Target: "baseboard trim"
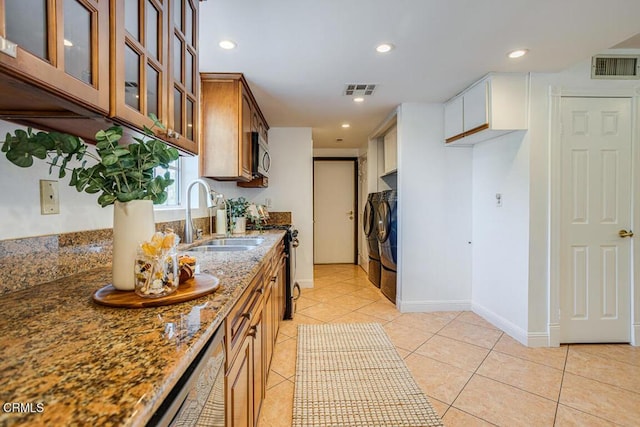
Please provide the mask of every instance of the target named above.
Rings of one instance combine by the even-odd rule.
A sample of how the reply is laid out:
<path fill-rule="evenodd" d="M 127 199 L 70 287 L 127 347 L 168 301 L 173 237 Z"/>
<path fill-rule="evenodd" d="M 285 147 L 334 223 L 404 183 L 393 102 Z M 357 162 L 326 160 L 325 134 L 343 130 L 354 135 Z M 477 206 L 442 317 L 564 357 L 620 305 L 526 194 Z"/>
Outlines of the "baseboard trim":
<path fill-rule="evenodd" d="M 472 311 L 502 330 L 515 340 L 528 347 L 549 347 L 549 334 L 546 332 L 528 332 L 510 321 L 483 306 L 474 303 L 472 307 Z"/>
<path fill-rule="evenodd" d="M 640 346 L 640 323 L 634 323 L 633 325 L 632 323 L 632 328 L 631 345 L 634 346 Z"/>
<path fill-rule="evenodd" d="M 449 311 L 469 311 L 471 308 L 471 301 L 467 300 L 448 300 L 443 301 L 397 301 L 397 307 L 400 312 L 426 312 Z"/>
<path fill-rule="evenodd" d="M 549 344 L 547 344 L 551 347 L 559 347 L 560 345 L 560 336 L 561 328 L 559 323 L 550 323 L 548 327 L 549 327 Z"/>
<path fill-rule="evenodd" d="M 300 285 L 301 288 L 312 288 L 314 287 L 314 283 L 313 279 L 300 279 L 295 281 Z"/>

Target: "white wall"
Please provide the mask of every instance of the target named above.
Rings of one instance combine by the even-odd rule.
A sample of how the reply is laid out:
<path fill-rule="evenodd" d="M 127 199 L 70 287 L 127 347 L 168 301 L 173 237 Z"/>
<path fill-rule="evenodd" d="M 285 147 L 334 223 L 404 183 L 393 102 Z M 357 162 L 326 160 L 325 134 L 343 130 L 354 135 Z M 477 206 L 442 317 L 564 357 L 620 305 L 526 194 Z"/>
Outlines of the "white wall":
<path fill-rule="evenodd" d="M 357 157 L 361 154 L 361 150 L 357 148 L 321 148 L 317 149 L 313 149 L 313 156 L 316 157 Z"/>
<path fill-rule="evenodd" d="M 550 214 L 554 208 L 549 187 L 555 185 L 551 180 L 551 169 L 558 159 L 554 156 L 553 143 L 553 134 L 558 129 L 552 129 L 550 121 L 552 102 L 562 95 L 607 96 L 636 96 L 635 134 L 633 144 L 635 160 L 635 177 L 634 188 L 640 188 L 639 154 L 640 140 L 640 80 L 594 80 L 590 78 L 591 60 L 587 59 L 560 73 L 547 74 L 539 73 L 531 75 L 530 131 L 530 194 L 531 198 L 530 215 L 530 266 L 529 270 L 528 327 L 530 342 L 537 337 L 542 341 L 554 343 L 554 330 L 557 330 L 558 314 L 556 310 L 549 311 L 550 300 L 558 299 L 558 289 L 552 289 L 551 280 L 554 254 L 550 253 L 554 237 L 550 230 L 552 226 Z M 640 269 L 635 269 L 634 286 L 634 319 L 636 336 L 640 336 Z M 640 198 L 636 189 L 634 223 L 640 223 Z M 612 50 L 601 53 L 612 54 L 640 54 L 638 50 Z M 640 251 L 634 251 L 634 265 L 640 265 Z"/>
<path fill-rule="evenodd" d="M 35 159 L 34 165 L 28 168 L 21 168 L 10 163 L 3 152 L 0 156 L 0 192 L 3 196 L 0 200 L 0 240 L 30 237 L 62 233 L 110 228 L 113 226 L 113 206 L 102 208 L 97 203 L 98 194 L 92 195 L 78 192 L 68 185 L 71 174 L 59 180 L 56 168 L 50 176 L 48 172 L 48 166 L 42 161 Z M 59 181 L 60 214 L 50 215 L 40 215 L 39 179 Z M 155 207 L 155 222 L 184 219 L 184 208 L 163 208 Z M 182 201 L 187 200 L 184 196 L 185 184 L 197 177 L 197 157 L 183 158 L 183 167 L 186 171 L 182 190 L 183 194 Z M 0 134 L 3 141 L 6 133 L 25 128 L 9 122 L 0 121 Z M 194 209 L 194 217 L 208 216 L 206 208 Z M 199 199 L 194 191 L 194 200 Z M 68 165 L 73 168 L 74 163 Z"/>
<path fill-rule="evenodd" d="M 311 128 L 270 128 L 269 133 L 269 150 L 272 161 L 269 176 L 269 188 L 246 188 L 238 187 L 235 182 L 227 182 L 208 180 L 214 190 L 221 192 L 228 198 L 234 198 L 243 196 L 249 200 L 258 204 L 265 204 L 266 198 L 271 200 L 270 211 L 292 211 L 292 219 L 295 226 L 299 231 L 300 245 L 297 249 L 297 267 L 296 276 L 302 287 L 313 287 L 313 154 Z"/>
<path fill-rule="evenodd" d="M 398 169 L 399 227 L 398 305 L 401 311 L 467 310 L 471 308 L 471 207 L 471 148 L 445 147 L 443 141 L 443 105 L 406 103 L 401 105 L 398 114 Z"/>
<path fill-rule="evenodd" d="M 472 244 L 472 290 L 473 310 L 502 328 L 511 335 L 525 343 L 527 338 L 529 242 L 529 157 L 528 138 L 525 132 L 519 131 L 476 144 L 473 148 L 473 153 Z M 502 207 L 497 206 L 496 193 L 502 195 Z"/>
<path fill-rule="evenodd" d="M 0 240 L 46 235 L 59 233 L 108 228 L 112 227 L 113 210 L 111 206 L 102 209 L 97 203 L 98 194 L 94 195 L 79 193 L 72 187 L 68 186 L 70 175 L 60 180 L 55 169 L 52 176 L 48 174 L 48 165 L 36 158 L 34 165 L 28 168 L 21 168 L 14 165 L 7 160 L 5 154 L 1 152 L 0 159 L 0 215 Z M 59 181 L 60 214 L 50 215 L 41 215 L 40 208 L 39 179 Z M 3 141 L 7 132 L 12 132 L 21 127 L 8 122 L 0 121 L 0 137 Z"/>

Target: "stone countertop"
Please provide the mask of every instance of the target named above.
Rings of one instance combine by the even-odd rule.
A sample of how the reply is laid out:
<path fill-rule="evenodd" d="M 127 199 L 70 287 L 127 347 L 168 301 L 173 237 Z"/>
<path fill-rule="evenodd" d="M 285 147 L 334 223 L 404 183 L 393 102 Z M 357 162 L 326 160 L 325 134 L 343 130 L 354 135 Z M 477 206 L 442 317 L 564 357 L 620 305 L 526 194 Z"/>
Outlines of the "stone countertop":
<path fill-rule="evenodd" d="M 93 292 L 111 282 L 110 268 L 99 268 L 27 289 L 3 295 L 0 301 L 0 426 L 24 425 L 141 426 L 146 424 L 198 353 L 217 329 L 258 270 L 264 258 L 284 235 L 283 231 L 274 230 L 262 233 L 250 232 L 246 236 L 264 237 L 265 241 L 258 247 L 246 251 L 232 252 L 190 253 L 197 257 L 201 270 L 219 277 L 221 285 L 214 293 L 191 301 L 162 307 L 137 309 L 113 308 L 98 305 L 92 301 Z M 181 249 L 207 242 L 203 239 L 191 245 L 181 245 Z"/>

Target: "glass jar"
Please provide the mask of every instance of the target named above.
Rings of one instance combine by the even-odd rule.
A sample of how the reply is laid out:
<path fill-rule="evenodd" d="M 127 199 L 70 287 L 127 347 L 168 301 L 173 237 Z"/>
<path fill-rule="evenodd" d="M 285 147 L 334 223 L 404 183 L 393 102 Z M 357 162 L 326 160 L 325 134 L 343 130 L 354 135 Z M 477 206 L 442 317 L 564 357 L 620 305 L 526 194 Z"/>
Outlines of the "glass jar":
<path fill-rule="evenodd" d="M 149 256 L 139 249 L 134 266 L 135 282 L 135 291 L 138 296 L 145 298 L 156 298 L 166 296 L 173 293 L 177 290 L 179 278 L 178 273 L 178 264 L 177 253 L 175 249 L 171 249 L 167 254 L 155 256 Z"/>

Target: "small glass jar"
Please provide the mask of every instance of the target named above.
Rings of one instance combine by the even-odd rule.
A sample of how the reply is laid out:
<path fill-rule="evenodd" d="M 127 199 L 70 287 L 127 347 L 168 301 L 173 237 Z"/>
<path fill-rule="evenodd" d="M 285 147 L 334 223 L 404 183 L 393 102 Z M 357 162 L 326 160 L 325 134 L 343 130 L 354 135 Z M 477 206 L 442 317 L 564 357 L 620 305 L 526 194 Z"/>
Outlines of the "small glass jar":
<path fill-rule="evenodd" d="M 138 296 L 145 298 L 156 298 L 166 296 L 173 293 L 177 290 L 179 281 L 177 253 L 175 249 L 171 249 L 167 254 L 156 256 L 149 256 L 139 249 L 134 266 L 135 282 L 135 291 Z"/>

